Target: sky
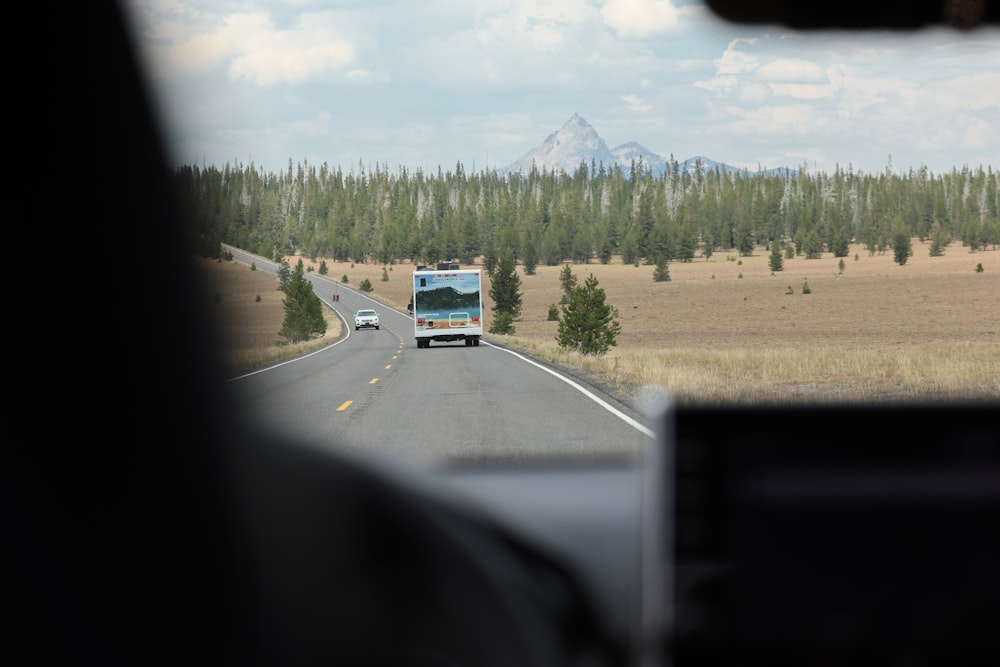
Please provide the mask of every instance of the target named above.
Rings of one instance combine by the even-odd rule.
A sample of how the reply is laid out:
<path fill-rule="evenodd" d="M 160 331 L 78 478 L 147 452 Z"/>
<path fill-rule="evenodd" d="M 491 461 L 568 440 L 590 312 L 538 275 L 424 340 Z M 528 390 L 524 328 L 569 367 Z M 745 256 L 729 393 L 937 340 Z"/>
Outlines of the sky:
<path fill-rule="evenodd" d="M 174 166 L 256 167 L 272 174 L 305 164 L 355 172 L 380 167 L 437 174 L 462 167 L 467 173 L 502 168 L 537 147 L 576 113 L 589 122 L 612 149 L 631 140 L 667 158 L 703 157 L 748 169 L 789 167 L 831 172 L 838 168 L 869 173 L 926 169 L 938 174 L 965 167 L 1000 169 L 1000 27 L 960 31 L 942 27 L 912 32 L 796 32 L 780 26 L 725 23 L 698 1 L 665 0 L 124 0 L 164 129 L 166 147 Z"/>

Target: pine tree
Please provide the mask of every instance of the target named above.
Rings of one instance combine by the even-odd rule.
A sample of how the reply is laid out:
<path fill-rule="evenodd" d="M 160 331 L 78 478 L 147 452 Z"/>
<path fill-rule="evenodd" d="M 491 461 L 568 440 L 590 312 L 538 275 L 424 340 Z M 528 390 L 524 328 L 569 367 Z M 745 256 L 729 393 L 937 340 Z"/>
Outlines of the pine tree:
<path fill-rule="evenodd" d="M 516 330 L 510 313 L 504 312 L 498 312 L 493 319 L 490 327 L 489 332 L 493 334 L 506 335 L 513 335 Z"/>
<path fill-rule="evenodd" d="M 561 303 L 568 303 L 572 290 L 577 284 L 577 278 L 575 274 L 573 274 L 571 265 L 568 264 L 563 266 L 560 272 L 560 284 L 563 290 L 563 297 Z"/>
<path fill-rule="evenodd" d="M 484 268 L 488 274 L 492 274 L 496 268 L 498 262 L 498 258 L 492 238 L 487 238 L 484 246 L 483 257 Z"/>
<path fill-rule="evenodd" d="M 772 272 L 778 272 L 783 270 L 783 258 L 779 242 L 776 239 L 772 241 L 771 248 L 771 252 L 769 260 L 769 267 Z"/>
<path fill-rule="evenodd" d="M 638 258 L 638 252 L 634 235 L 631 230 L 625 234 L 625 237 L 620 247 L 621 259 L 623 264 L 632 264 L 636 262 Z"/>
<path fill-rule="evenodd" d="M 536 243 L 529 234 L 525 239 L 522 246 L 522 261 L 525 275 L 535 275 L 538 262 L 538 251 Z"/>
<path fill-rule="evenodd" d="M 609 264 L 613 254 L 611 241 L 605 238 L 599 245 L 598 257 L 601 264 Z"/>
<path fill-rule="evenodd" d="M 671 279 L 667 260 L 662 256 L 656 260 L 653 278 L 654 282 L 669 282 Z"/>
<path fill-rule="evenodd" d="M 949 240 L 947 232 L 939 222 L 935 222 L 930 231 L 931 240 L 931 244 L 929 252 L 930 256 L 934 257 L 943 256 Z"/>
<path fill-rule="evenodd" d="M 278 271 L 282 278 L 279 289 L 285 293 L 284 304 L 285 318 L 279 335 L 294 343 L 318 337 L 326 333 L 326 322 L 322 312 L 322 305 L 318 296 L 314 293 L 311 282 L 304 277 L 304 267 L 300 258 L 294 270 L 287 273 L 287 280 L 283 271 Z"/>
<path fill-rule="evenodd" d="M 583 286 L 574 287 L 569 303 L 563 307 L 556 340 L 561 348 L 575 350 L 585 354 L 601 355 L 607 352 L 610 347 L 617 344 L 616 339 L 621 330 L 621 326 L 617 319 L 619 314 L 617 309 L 605 303 L 605 291 L 598 287 L 597 279 L 591 274 Z"/>
<path fill-rule="evenodd" d="M 490 295 L 494 303 L 492 309 L 495 315 L 502 313 L 510 314 L 511 320 L 519 319 L 522 305 L 521 281 L 516 272 L 513 258 L 509 253 L 505 253 L 499 260 L 496 269 L 491 276 Z"/>
<path fill-rule="evenodd" d="M 285 291 L 286 287 L 293 276 L 292 270 L 283 258 L 279 263 L 277 271 L 279 282 L 279 291 Z"/>
<path fill-rule="evenodd" d="M 803 238 L 802 246 L 806 259 L 817 259 L 821 258 L 823 250 L 823 243 L 817 231 L 814 229 L 808 231 Z"/>
<path fill-rule="evenodd" d="M 849 254 L 850 244 L 850 240 L 846 231 L 841 228 L 834 232 L 831 244 L 831 250 L 835 257 L 844 257 Z"/>
<path fill-rule="evenodd" d="M 900 229 L 894 235 L 893 243 L 894 259 L 900 266 L 904 265 L 912 254 L 912 245 L 910 237 L 906 230 Z"/>
<path fill-rule="evenodd" d="M 703 245 L 703 255 L 707 261 L 714 253 L 714 242 L 710 238 L 706 238 Z"/>

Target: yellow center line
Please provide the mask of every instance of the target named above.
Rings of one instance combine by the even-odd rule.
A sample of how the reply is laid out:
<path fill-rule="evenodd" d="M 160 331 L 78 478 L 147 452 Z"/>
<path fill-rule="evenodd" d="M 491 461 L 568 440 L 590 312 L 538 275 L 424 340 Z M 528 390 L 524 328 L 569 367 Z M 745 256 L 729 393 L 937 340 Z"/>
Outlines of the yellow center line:
<path fill-rule="evenodd" d="M 378 382 L 378 378 L 374 378 L 368 383 L 370 384 L 374 384 Z"/>
<path fill-rule="evenodd" d="M 390 365 L 386 365 L 385 368 L 386 370 L 387 368 L 387 370 L 391 368 L 391 363 Z"/>
<path fill-rule="evenodd" d="M 337 408 L 337 411 L 342 411 L 349 407 L 353 402 L 354 401 L 349 400 L 347 401 L 346 401 L 341 405 Z"/>

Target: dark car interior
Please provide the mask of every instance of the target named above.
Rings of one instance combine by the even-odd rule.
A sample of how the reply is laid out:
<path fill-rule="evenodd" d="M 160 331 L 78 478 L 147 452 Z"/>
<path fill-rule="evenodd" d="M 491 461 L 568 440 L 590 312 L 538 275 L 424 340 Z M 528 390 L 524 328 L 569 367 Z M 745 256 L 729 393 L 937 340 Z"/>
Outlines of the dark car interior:
<path fill-rule="evenodd" d="M 86 205 L 101 225 L 90 240 L 95 261 L 89 277 L 114 290 L 105 325 L 71 360 L 80 385 L 67 388 L 93 407 L 76 427 L 86 435 L 61 446 L 17 445 L 6 483 L 9 517 L 6 600 L 17 618 L 12 636 L 35 664 L 531 666 L 581 665 L 993 665 L 1000 655 L 1000 408 L 993 403 L 780 408 L 662 407 L 649 416 L 659 435 L 642 460 L 452 470 L 445 484 L 431 484 L 370 462 L 318 451 L 248 427 L 227 387 L 212 319 L 190 295 L 202 289 L 169 188 L 156 122 L 117 4 L 103 1 L 88 8 L 87 114 L 71 117 L 64 132 L 90 135 L 89 151 L 115 188 L 91 187 Z M 915 27 L 929 23 L 997 22 L 998 3 L 919 2 L 753 3 L 709 1 L 709 6 L 729 20 L 783 22 L 804 27 Z M 132 253 L 143 280 L 129 279 L 119 263 L 99 261 L 110 250 Z"/>

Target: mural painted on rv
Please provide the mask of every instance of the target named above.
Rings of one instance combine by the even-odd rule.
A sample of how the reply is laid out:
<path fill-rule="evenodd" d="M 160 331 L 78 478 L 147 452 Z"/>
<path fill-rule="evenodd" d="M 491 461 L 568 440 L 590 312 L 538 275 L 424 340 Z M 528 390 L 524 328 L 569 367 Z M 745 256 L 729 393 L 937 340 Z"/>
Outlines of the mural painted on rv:
<path fill-rule="evenodd" d="M 439 272 L 431 274 L 418 274 L 414 276 L 415 280 L 414 291 L 415 296 L 414 311 L 427 322 L 429 328 L 449 328 L 473 326 L 481 326 L 480 280 L 478 272 L 470 273 Z"/>

